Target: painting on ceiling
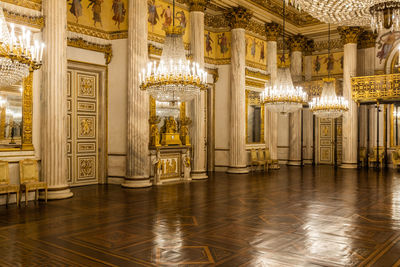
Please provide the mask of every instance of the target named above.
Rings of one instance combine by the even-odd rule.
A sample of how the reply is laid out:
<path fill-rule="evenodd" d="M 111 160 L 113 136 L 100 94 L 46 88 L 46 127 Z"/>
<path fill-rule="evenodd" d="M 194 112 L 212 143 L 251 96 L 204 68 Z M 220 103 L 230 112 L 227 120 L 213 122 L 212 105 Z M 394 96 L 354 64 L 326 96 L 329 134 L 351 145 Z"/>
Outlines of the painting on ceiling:
<path fill-rule="evenodd" d="M 343 52 L 336 52 L 338 53 L 333 53 L 329 55 L 328 54 L 314 55 L 312 57 L 312 76 L 326 76 L 330 71 L 330 74 L 342 74 L 343 72 Z"/>
<path fill-rule="evenodd" d="M 127 18 L 127 0 L 67 0 L 68 6 L 67 16 L 68 22 L 95 29 L 102 30 L 109 32 L 127 30 L 128 25 Z"/>
<path fill-rule="evenodd" d="M 160 38 L 165 36 L 164 28 L 173 25 L 173 8 L 172 3 L 162 1 L 158 0 L 148 0 L 148 30 L 150 39 L 153 39 L 153 41 L 161 41 Z M 189 31 L 190 27 L 189 23 L 189 15 L 188 11 L 180 7 L 176 6 L 175 9 L 175 25 L 179 25 L 185 29 L 185 32 L 183 38 L 185 44 L 189 44 L 190 33 Z"/>
<path fill-rule="evenodd" d="M 266 43 L 265 41 L 253 36 L 249 35 L 246 34 L 246 61 L 249 61 L 258 64 L 266 65 Z"/>
<path fill-rule="evenodd" d="M 230 42 L 231 37 L 230 32 L 222 32 L 218 33 L 207 31 L 206 30 L 204 39 L 205 41 L 205 56 L 206 58 L 217 59 L 229 59 L 231 55 L 230 50 Z"/>

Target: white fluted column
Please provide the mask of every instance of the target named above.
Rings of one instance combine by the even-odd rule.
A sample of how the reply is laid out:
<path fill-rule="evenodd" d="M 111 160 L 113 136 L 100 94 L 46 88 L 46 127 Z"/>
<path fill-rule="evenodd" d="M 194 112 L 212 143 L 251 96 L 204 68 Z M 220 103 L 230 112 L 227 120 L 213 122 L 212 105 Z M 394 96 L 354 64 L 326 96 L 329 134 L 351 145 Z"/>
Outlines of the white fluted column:
<path fill-rule="evenodd" d="M 134 1 L 129 1 L 129 9 L 128 47 L 128 97 L 127 146 L 126 169 L 126 175 L 125 180 L 122 186 L 129 188 L 138 188 L 151 186 L 149 175 L 150 170 L 148 144 L 149 146 L 149 127 L 148 123 L 149 109 L 149 97 L 147 93 L 140 90 L 139 85 L 139 79 L 138 74 L 145 65 L 148 58 L 147 37 L 148 33 L 147 28 L 147 17 L 143 15 L 147 13 L 147 0 L 136 0 Z"/>
<path fill-rule="evenodd" d="M 293 112 L 289 116 L 289 158 L 288 165 L 300 165 L 301 163 L 301 110 Z M 297 35 L 290 39 L 291 57 L 291 64 L 290 66 L 293 83 L 302 81 L 302 50 L 304 46 L 305 40 L 304 36 L 300 35 Z"/>
<path fill-rule="evenodd" d="M 66 2 L 57 0 L 49 0 L 43 2 L 43 10 L 46 21 L 46 25 L 43 32 L 43 37 L 46 47 L 43 63 L 43 75 L 44 79 L 42 97 L 41 96 L 42 116 L 42 176 L 49 186 L 48 199 L 62 199 L 72 197 L 73 195 L 69 188 L 67 181 L 67 153 L 66 149 L 67 139 L 66 132 L 67 124 L 67 100 L 65 87 L 66 83 L 67 64 L 66 51 L 67 47 L 66 36 L 67 13 L 66 8 Z"/>
<path fill-rule="evenodd" d="M 277 38 L 280 33 L 280 26 L 276 23 L 266 23 L 265 26 L 267 41 L 267 70 L 270 76 L 270 83 L 272 84 L 276 81 L 277 75 Z M 267 109 L 265 111 L 265 142 L 270 151 L 271 158 L 275 160 L 278 159 L 278 115 L 276 112 L 272 112 Z M 279 169 L 279 165 L 275 166 L 271 166 L 272 169 Z"/>
<path fill-rule="evenodd" d="M 231 12 L 231 48 L 231 91 L 230 114 L 231 127 L 230 132 L 230 161 L 227 173 L 248 173 L 249 171 L 247 167 L 248 160 L 246 151 L 245 112 L 245 53 L 246 49 L 245 44 L 245 28 L 251 15 L 243 8 L 239 7 L 238 9 L 233 9 Z M 245 15 L 241 15 L 243 11 Z"/>
<path fill-rule="evenodd" d="M 308 108 L 303 111 L 303 122 L 304 132 L 303 136 L 304 140 L 304 163 L 306 164 L 312 163 L 313 155 L 313 114 Z M 305 81 L 311 81 L 312 77 L 312 53 L 314 46 L 314 40 L 308 40 L 306 44 L 305 50 L 304 63 L 304 71 Z M 311 97 L 309 94 L 309 100 Z"/>
<path fill-rule="evenodd" d="M 344 114 L 343 119 L 342 131 L 343 135 L 342 160 L 341 168 L 356 168 L 357 166 L 358 131 L 358 127 L 357 104 L 352 100 L 351 89 L 351 78 L 357 75 L 357 40 L 362 31 L 362 29 L 358 27 L 339 27 L 338 30 L 344 42 L 344 53 L 343 76 L 343 96 L 349 100 L 349 111 Z"/>
<path fill-rule="evenodd" d="M 208 179 L 206 168 L 206 157 L 207 153 L 206 146 L 206 91 L 201 91 L 200 95 L 196 96 L 191 105 L 193 117 L 192 118 L 193 122 L 192 137 L 193 158 L 192 179 Z M 199 63 L 200 67 L 204 69 L 204 15 L 205 1 L 195 0 L 197 1 L 190 2 L 190 15 L 191 37 L 190 41 L 191 45 L 191 50 L 193 57 L 193 61 Z"/>

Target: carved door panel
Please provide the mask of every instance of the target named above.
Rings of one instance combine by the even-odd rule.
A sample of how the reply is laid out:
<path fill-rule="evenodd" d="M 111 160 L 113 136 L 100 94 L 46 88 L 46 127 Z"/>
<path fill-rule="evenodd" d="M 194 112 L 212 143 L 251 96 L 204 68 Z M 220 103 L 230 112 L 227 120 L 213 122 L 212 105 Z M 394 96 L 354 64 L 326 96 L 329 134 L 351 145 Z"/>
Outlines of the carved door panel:
<path fill-rule="evenodd" d="M 318 164 L 329 164 L 333 165 L 335 158 L 335 142 L 334 144 L 335 138 L 335 120 L 331 119 L 319 119 L 318 130 L 319 140 L 318 155 Z M 342 118 L 338 118 L 336 124 L 336 131 L 337 153 L 337 161 L 339 165 L 341 161 L 342 151 Z"/>
<path fill-rule="evenodd" d="M 67 138 L 68 164 L 68 181 L 72 186 L 77 185 L 98 184 L 98 141 L 99 123 L 98 108 L 99 86 L 99 73 L 93 72 L 69 69 L 67 73 L 67 107 L 68 111 L 67 116 L 68 129 Z"/>

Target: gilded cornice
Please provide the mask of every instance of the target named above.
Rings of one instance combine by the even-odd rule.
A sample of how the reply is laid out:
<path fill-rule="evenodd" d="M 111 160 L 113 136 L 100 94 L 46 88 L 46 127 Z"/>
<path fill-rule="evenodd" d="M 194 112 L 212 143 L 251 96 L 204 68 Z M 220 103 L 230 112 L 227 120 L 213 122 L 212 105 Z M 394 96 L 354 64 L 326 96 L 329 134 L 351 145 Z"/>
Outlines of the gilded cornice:
<path fill-rule="evenodd" d="M 204 12 L 204 11 L 210 2 L 210 0 L 187 0 L 187 4 L 189 5 L 189 12 L 196 11 Z"/>
<path fill-rule="evenodd" d="M 338 31 L 341 37 L 344 44 L 355 43 L 357 44 L 358 43 L 358 39 L 363 30 L 361 27 L 357 27 L 341 26 L 342 27 L 338 27 Z"/>
<path fill-rule="evenodd" d="M 246 68 L 245 71 L 245 75 L 249 77 L 251 77 L 257 79 L 266 80 L 264 81 L 269 80 L 270 80 L 270 75 L 255 71 L 250 70 Z"/>
<path fill-rule="evenodd" d="M 224 15 L 217 15 L 205 14 L 204 21 L 206 27 L 213 28 L 228 28 L 229 26 L 229 25 L 228 21 Z"/>
<path fill-rule="evenodd" d="M 67 42 L 68 46 L 84 49 L 102 53 L 104 53 L 105 60 L 107 65 L 110 63 L 113 55 L 112 49 L 112 45 L 111 44 L 103 45 L 90 42 L 87 41 L 81 38 L 68 38 Z"/>
<path fill-rule="evenodd" d="M 231 59 L 230 58 L 226 59 L 216 59 L 208 57 L 205 57 L 204 59 L 206 64 L 215 65 L 229 65 L 231 63 Z"/>
<path fill-rule="evenodd" d="M 307 41 L 306 37 L 300 34 L 296 34 L 298 35 L 291 36 L 289 39 L 289 40 L 288 44 L 291 51 L 303 51 L 306 45 L 306 41 Z"/>
<path fill-rule="evenodd" d="M 262 70 L 266 71 L 265 70 L 267 69 L 266 64 L 263 64 L 252 62 L 248 60 L 246 60 L 246 66 L 253 68 L 259 69 Z"/>
<path fill-rule="evenodd" d="M 248 87 L 262 88 L 265 88 L 265 82 L 263 82 L 258 80 L 254 80 L 250 78 L 251 79 L 247 78 L 245 80 L 245 85 Z"/>
<path fill-rule="evenodd" d="M 256 34 L 264 37 L 265 35 L 265 28 L 264 24 L 263 24 L 252 20 L 251 19 L 246 28 L 246 31 L 248 31 L 252 32 Z"/>
<path fill-rule="evenodd" d="M 271 23 L 265 23 L 265 36 L 266 34 L 267 41 L 277 41 L 278 37 L 281 33 L 281 26 L 278 24 L 274 22 L 269 22 Z"/>
<path fill-rule="evenodd" d="M 128 38 L 128 32 L 126 31 L 121 31 L 109 32 L 95 28 L 81 25 L 74 23 L 68 22 L 67 27 L 68 31 L 82 34 L 107 40 L 124 39 Z"/>
<path fill-rule="evenodd" d="M 20 25 L 24 25 L 30 27 L 36 28 L 41 30 L 44 26 L 45 21 L 43 16 L 33 16 L 35 17 L 20 14 L 12 12 L 6 9 L 3 9 L 4 13 L 4 15 L 7 21 L 10 22 Z"/>
<path fill-rule="evenodd" d="M 287 8 L 286 11 L 286 19 L 291 23 L 297 26 L 308 26 L 320 24 L 322 23 L 308 14 L 304 12 L 299 12 L 289 8 Z M 283 17 L 282 3 L 280 2 L 282 1 L 265 0 L 249 0 L 247 1 L 261 8 L 262 9 L 280 17 Z"/>
<path fill-rule="evenodd" d="M 376 46 L 376 42 L 377 34 L 374 33 L 369 31 L 364 31 L 360 36 L 358 39 L 358 48 L 362 48 L 361 49 L 374 47 Z"/>
<path fill-rule="evenodd" d="M 314 43 L 314 51 L 322 51 L 327 50 L 329 45 L 328 40 L 323 40 L 325 41 L 318 41 Z M 342 39 L 334 39 L 330 41 L 331 50 L 332 49 L 343 49 L 343 46 L 344 44 Z"/>
<path fill-rule="evenodd" d="M 41 11 L 42 7 L 42 0 L 2 0 L 0 1 L 15 5 L 30 9 L 34 10 Z"/>
<path fill-rule="evenodd" d="M 159 48 L 151 44 L 148 44 L 148 54 L 151 55 L 161 56 L 162 52 L 162 48 Z"/>
<path fill-rule="evenodd" d="M 219 79 L 219 75 L 218 68 L 206 68 L 207 73 L 213 76 L 213 81 L 215 84 L 218 80 Z"/>
<path fill-rule="evenodd" d="M 233 29 L 240 28 L 246 29 L 252 16 L 252 12 L 249 11 L 245 8 L 241 6 L 237 6 L 239 7 L 234 7 L 228 11 L 225 15 L 230 27 Z"/>

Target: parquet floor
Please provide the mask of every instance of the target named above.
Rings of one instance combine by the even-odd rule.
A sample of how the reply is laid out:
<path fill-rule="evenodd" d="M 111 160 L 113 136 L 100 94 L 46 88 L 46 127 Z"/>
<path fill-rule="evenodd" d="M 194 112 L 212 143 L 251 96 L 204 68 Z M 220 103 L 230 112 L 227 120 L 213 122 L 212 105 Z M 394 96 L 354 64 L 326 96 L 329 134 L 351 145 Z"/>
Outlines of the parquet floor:
<path fill-rule="evenodd" d="M 83 187 L 73 189 L 75 196 L 71 199 L 35 204 L 31 201 L 27 207 L 0 207 L 0 266 L 206 266 L 210 265 L 227 266 L 400 266 L 400 173 L 390 171 L 381 173 L 373 171 L 335 170 L 328 166 L 315 168 L 283 167 L 266 175 L 259 173 L 255 175 L 230 175 L 223 173 L 214 173 L 208 181 L 201 181 L 188 184 L 176 184 L 146 189 L 128 190 L 116 185 Z"/>

